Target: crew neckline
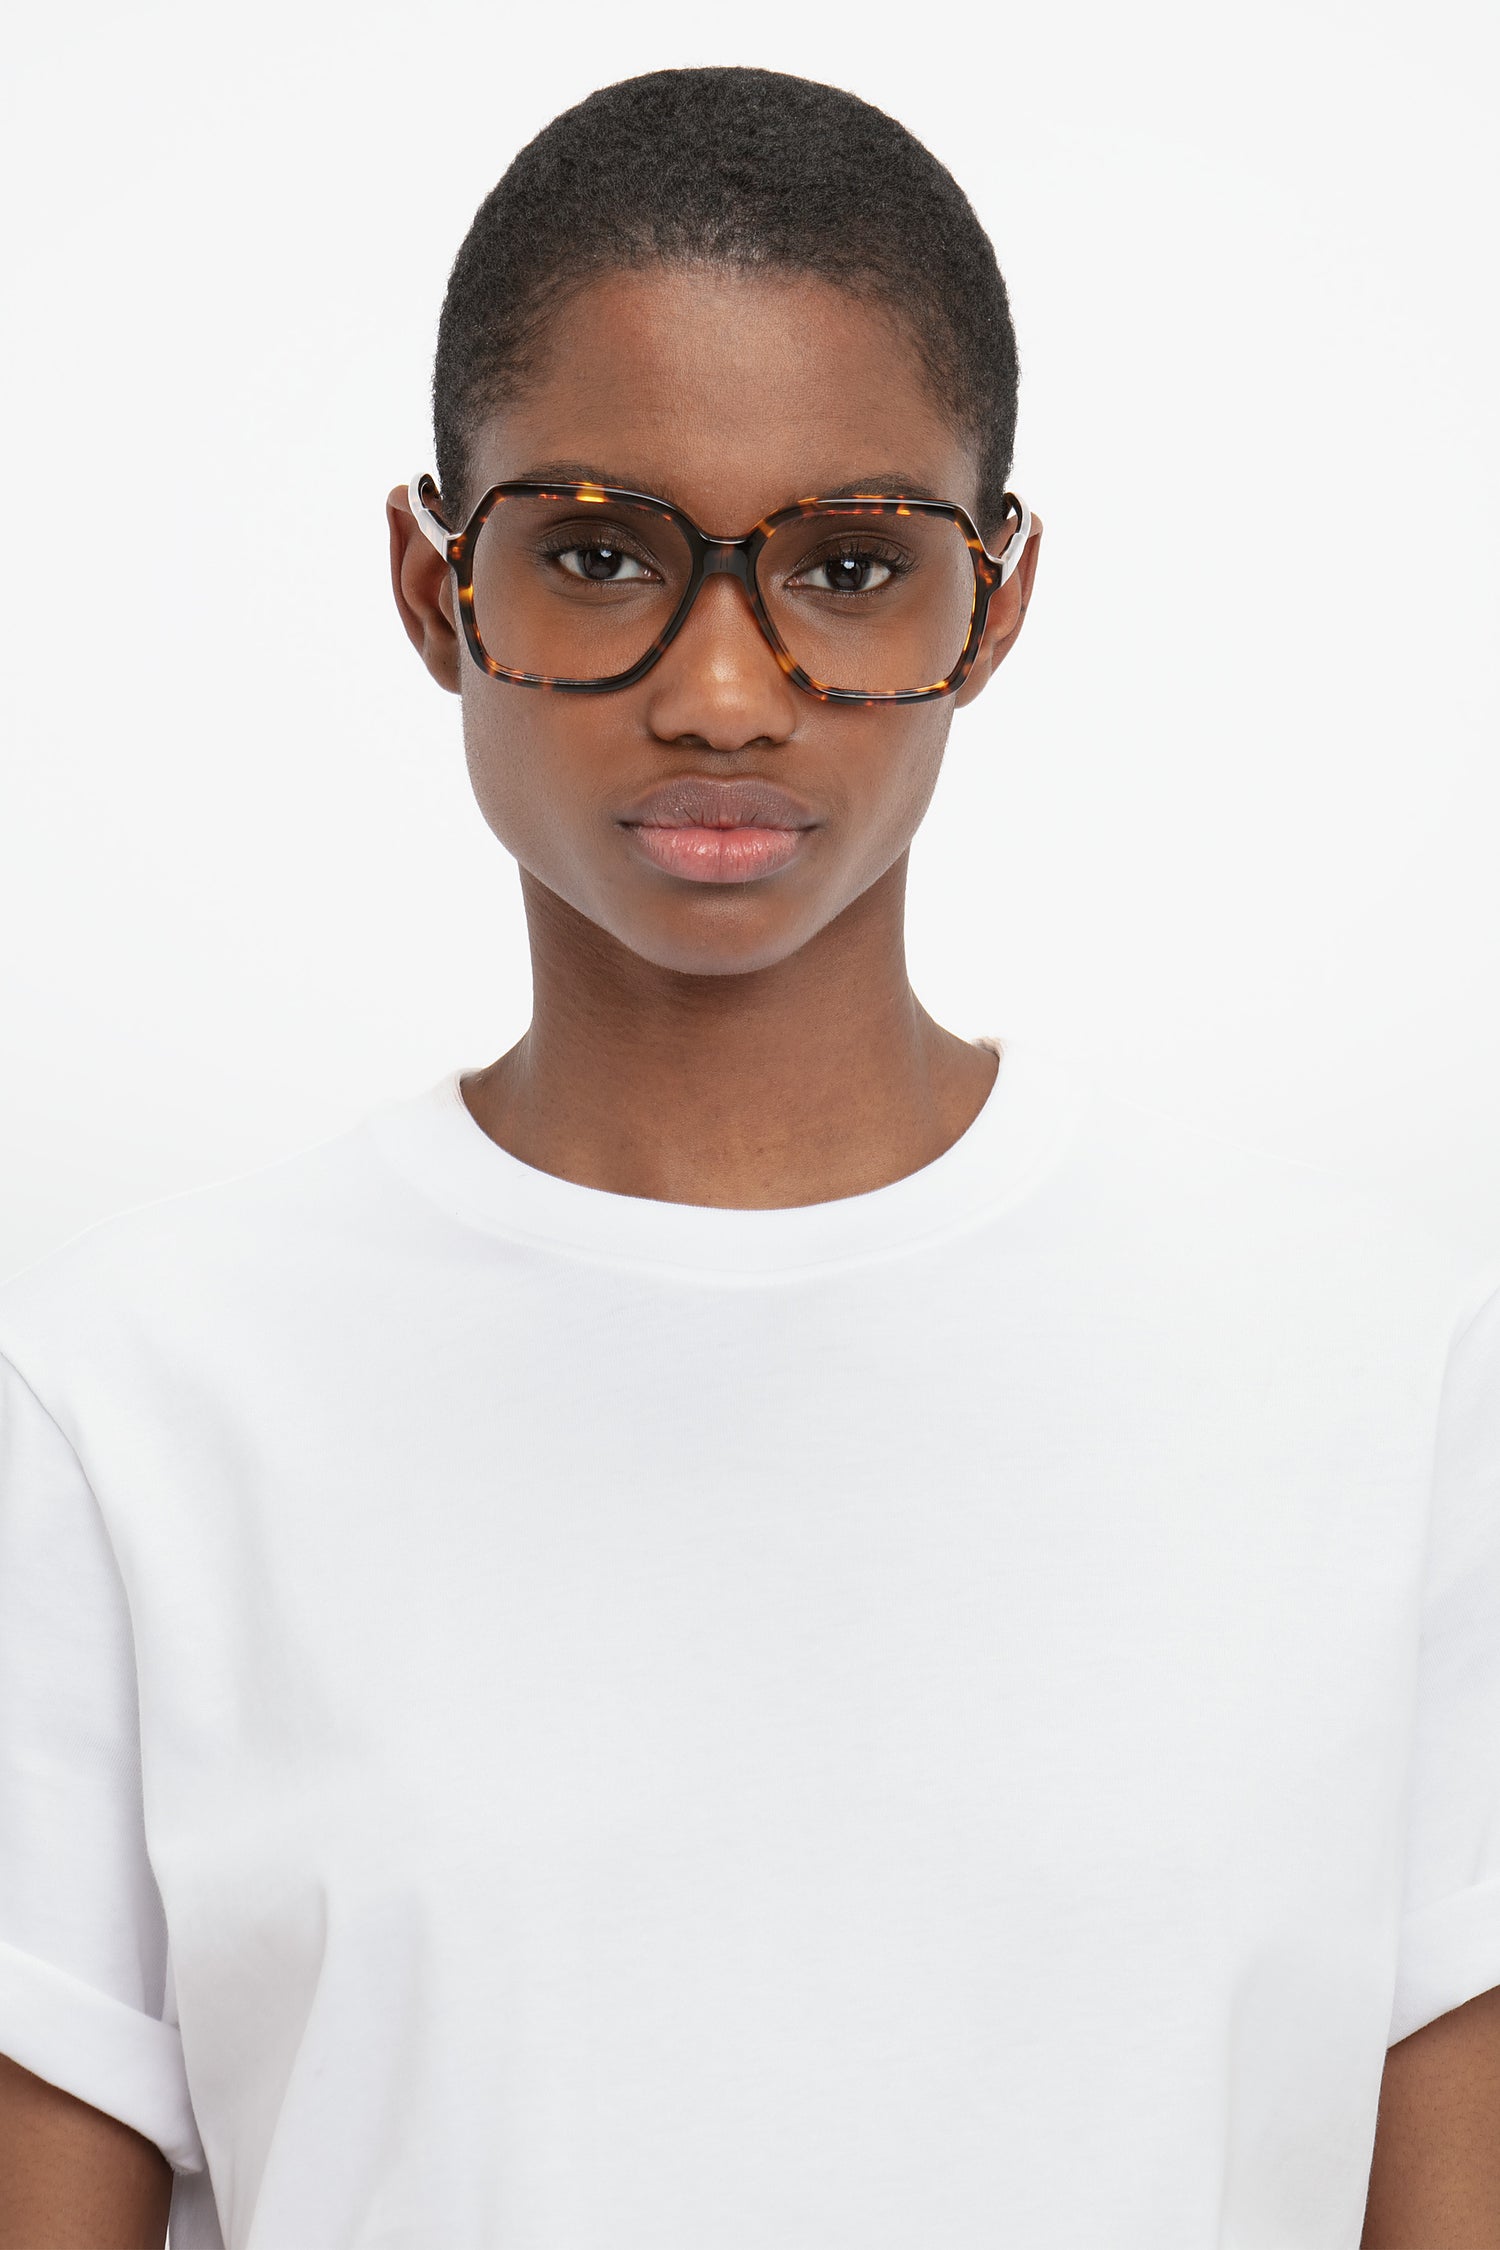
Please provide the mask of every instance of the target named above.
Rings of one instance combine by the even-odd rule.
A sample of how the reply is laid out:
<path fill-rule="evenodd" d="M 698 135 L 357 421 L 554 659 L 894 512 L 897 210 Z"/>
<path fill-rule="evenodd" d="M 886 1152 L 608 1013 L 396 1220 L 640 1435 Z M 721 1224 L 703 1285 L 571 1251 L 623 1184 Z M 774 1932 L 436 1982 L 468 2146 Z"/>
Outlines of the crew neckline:
<path fill-rule="evenodd" d="M 972 1041 L 1000 1055 L 997 1073 L 983 1106 L 960 1137 L 935 1160 L 893 1183 L 820 1203 L 766 1209 L 699 1205 L 625 1195 L 570 1181 L 527 1164 L 489 1137 L 464 1102 L 460 1080 L 487 1067 L 483 1062 L 463 1063 L 421 1091 L 392 1099 L 370 1114 L 365 1126 L 387 1160 L 432 1200 L 472 1225 L 537 1245 L 637 1265 L 763 1275 L 855 1260 L 906 1248 L 997 1215 L 1023 1198 L 1051 1167 L 1070 1137 L 1093 1084 L 1076 1063 L 1031 1044 L 985 1034 Z"/>

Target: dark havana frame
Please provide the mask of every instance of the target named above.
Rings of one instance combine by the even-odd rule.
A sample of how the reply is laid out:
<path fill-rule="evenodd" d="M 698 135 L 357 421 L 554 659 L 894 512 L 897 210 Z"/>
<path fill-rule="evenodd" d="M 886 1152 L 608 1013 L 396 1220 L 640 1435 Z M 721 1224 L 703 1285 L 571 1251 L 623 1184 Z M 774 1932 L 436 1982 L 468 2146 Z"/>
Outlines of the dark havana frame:
<path fill-rule="evenodd" d="M 805 498 L 774 511 L 741 538 L 717 538 L 704 533 L 681 509 L 653 495 L 589 482 L 515 480 L 495 485 L 482 496 L 462 530 L 453 533 L 434 510 L 440 496 L 433 476 L 426 472 L 410 480 L 408 502 L 425 536 L 454 571 L 459 615 L 472 658 L 487 675 L 521 685 L 582 693 L 609 692 L 633 685 L 650 670 L 684 625 L 705 578 L 721 573 L 739 580 L 763 634 L 785 676 L 819 701 L 871 705 L 925 700 L 957 691 L 969 674 L 978 651 L 991 598 L 1017 567 L 1031 532 L 1030 508 L 1013 493 L 1004 494 L 1007 518 L 1013 508 L 1019 523 L 999 555 L 990 554 L 968 512 L 956 503 L 894 495 L 856 495 L 833 499 Z M 511 496 L 578 502 L 583 505 L 618 502 L 662 516 L 676 525 L 693 557 L 688 582 L 678 606 L 641 658 L 628 670 L 602 679 L 580 680 L 531 674 L 500 665 L 483 649 L 474 615 L 473 558 L 479 533 L 492 510 Z M 762 601 L 755 574 L 758 557 L 778 525 L 817 512 L 850 517 L 944 516 L 958 525 L 974 568 L 974 596 L 968 635 L 955 667 L 946 678 L 917 689 L 867 693 L 830 687 L 801 668 L 786 649 Z"/>

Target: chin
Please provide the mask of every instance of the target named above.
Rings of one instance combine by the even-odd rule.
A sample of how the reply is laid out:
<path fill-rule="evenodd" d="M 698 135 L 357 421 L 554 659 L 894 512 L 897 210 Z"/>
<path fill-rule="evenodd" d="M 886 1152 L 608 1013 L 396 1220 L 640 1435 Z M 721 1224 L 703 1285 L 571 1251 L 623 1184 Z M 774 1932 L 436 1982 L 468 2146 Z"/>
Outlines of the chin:
<path fill-rule="evenodd" d="M 722 932 L 702 932 L 696 941 L 685 933 L 676 943 L 658 934 L 621 935 L 619 940 L 637 957 L 666 972 L 696 976 L 742 976 L 773 969 L 798 952 L 807 941 L 806 935 L 763 936 L 753 943 L 749 932 L 738 946 Z"/>

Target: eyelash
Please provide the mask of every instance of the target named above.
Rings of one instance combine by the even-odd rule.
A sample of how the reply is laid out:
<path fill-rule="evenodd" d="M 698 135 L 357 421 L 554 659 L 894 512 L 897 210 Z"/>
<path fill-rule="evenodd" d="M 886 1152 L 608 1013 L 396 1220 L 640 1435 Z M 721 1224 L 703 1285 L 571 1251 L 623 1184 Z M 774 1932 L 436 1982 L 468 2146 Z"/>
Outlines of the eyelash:
<path fill-rule="evenodd" d="M 889 569 L 895 578 L 909 574 L 912 565 L 910 558 L 900 550 L 882 545 L 868 536 L 851 535 L 848 539 L 803 562 L 795 575 L 844 560 L 875 562 Z"/>
<path fill-rule="evenodd" d="M 545 559 L 555 559 L 565 554 L 604 550 L 624 555 L 647 569 L 656 569 L 652 559 L 634 548 L 626 539 L 604 535 L 602 528 L 589 526 L 589 536 L 580 532 L 556 533 L 539 541 L 535 551 Z"/>

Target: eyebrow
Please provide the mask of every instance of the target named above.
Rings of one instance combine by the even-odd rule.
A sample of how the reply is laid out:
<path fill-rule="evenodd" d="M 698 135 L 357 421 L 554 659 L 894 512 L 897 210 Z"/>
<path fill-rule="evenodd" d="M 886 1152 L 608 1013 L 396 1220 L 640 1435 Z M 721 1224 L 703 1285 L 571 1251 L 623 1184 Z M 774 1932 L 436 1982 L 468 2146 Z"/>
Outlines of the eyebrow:
<path fill-rule="evenodd" d="M 887 498 L 905 497 L 941 501 L 949 497 L 934 490 L 919 479 L 899 471 L 885 470 L 858 477 L 812 494 L 793 494 L 791 500 L 807 497 L 842 499 L 863 495 Z M 551 481 L 594 483 L 628 490 L 647 491 L 647 486 L 600 469 L 597 465 L 573 460 L 551 460 L 526 467 L 513 481 L 544 483 Z M 649 496 L 658 497 L 675 506 L 683 506 L 666 483 L 661 485 Z"/>

